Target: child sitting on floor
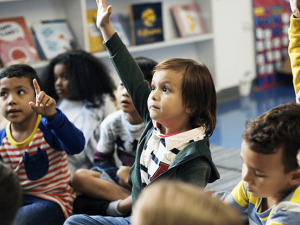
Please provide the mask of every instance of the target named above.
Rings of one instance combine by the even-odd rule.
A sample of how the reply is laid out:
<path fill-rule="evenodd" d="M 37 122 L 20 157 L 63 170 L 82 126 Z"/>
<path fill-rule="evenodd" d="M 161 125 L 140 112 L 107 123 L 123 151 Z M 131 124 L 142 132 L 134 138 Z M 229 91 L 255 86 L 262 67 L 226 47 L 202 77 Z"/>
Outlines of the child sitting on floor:
<path fill-rule="evenodd" d="M 225 201 L 226 204 L 229 204 L 237 210 L 242 211 L 248 209 L 249 219 L 250 224 L 257 224 L 276 225 L 280 224 L 291 225 L 299 224 L 300 212 L 300 169 L 297 160 L 297 155 L 300 148 L 300 105 L 295 103 L 289 103 L 287 104 L 278 106 L 270 110 L 247 124 L 246 128 L 242 134 L 241 157 L 243 161 L 242 174 L 243 180 L 234 188 Z"/>
<path fill-rule="evenodd" d="M 168 59 L 158 64 L 155 68 L 150 90 L 137 64 L 124 45 L 110 23 L 111 6 L 107 7 L 106 0 L 98 1 L 97 25 L 101 31 L 112 62 L 122 82 L 126 88 L 134 104 L 137 111 L 145 124 L 145 129 L 138 143 L 135 162 L 130 171 L 132 183 L 132 202 L 130 197 L 120 202 L 117 208 L 122 214 L 123 202 L 127 205 L 134 204 L 144 187 L 157 180 L 164 179 L 179 179 L 185 182 L 205 187 L 208 182 L 212 182 L 219 178 L 219 174 L 212 160 L 209 145 L 209 136 L 213 133 L 216 123 L 217 98 L 213 79 L 207 67 L 203 64 L 190 59 L 182 59 L 178 58 Z M 65 224 L 86 224 L 92 220 L 105 224 L 117 220 L 125 224 L 130 222 L 130 218 L 92 217 L 85 215 L 74 215 L 65 222 Z"/>
<path fill-rule="evenodd" d="M 129 180 L 129 168 L 133 165 L 135 157 L 137 143 L 145 127 L 143 122 L 136 110 L 124 85 L 120 82 L 116 91 L 117 102 L 121 110 L 115 112 L 107 116 L 101 124 L 101 136 L 94 155 L 94 167 L 90 170 L 84 169 L 80 169 L 75 172 L 72 182 L 74 188 L 85 195 L 78 195 L 74 203 L 73 213 L 82 213 L 90 215 L 119 215 L 115 213 L 113 214 L 106 212 L 109 202 L 123 199 L 129 196 L 131 191 L 131 185 Z M 152 70 L 158 64 L 154 60 L 144 57 L 137 57 L 135 59 L 144 75 L 144 79 L 150 84 L 152 79 Z M 95 199 L 100 199 L 106 201 L 98 201 Z M 116 152 L 117 157 L 113 157 Z"/>
<path fill-rule="evenodd" d="M 81 168 L 90 169 L 93 165 L 93 155 L 100 137 L 100 124 L 106 116 L 115 111 L 114 103 L 107 97 L 110 96 L 114 101 L 114 95 L 113 93 L 115 86 L 106 66 L 90 53 L 80 50 L 75 50 L 62 53 L 52 59 L 42 75 L 42 80 L 45 92 L 57 101 L 57 106 L 68 118 L 75 126 L 83 132 L 86 141 L 84 151 L 76 155 L 68 155 L 68 163 L 71 174 L 71 180 L 76 170 Z"/>
<path fill-rule="evenodd" d="M 75 197 L 75 193 L 69 184 L 70 174 L 67 162 L 67 154 L 79 154 L 84 148 L 85 139 L 82 132 L 76 128 L 56 106 L 55 100 L 40 90 L 37 73 L 33 68 L 27 65 L 14 65 L 4 68 L 0 74 L 1 113 L 9 122 L 7 126 L 0 131 L 0 158 L 5 164 L 10 166 L 18 176 L 23 195 L 23 203 L 16 213 L 14 224 L 22 225 L 27 224 L 35 225 L 62 224 L 72 211 L 72 204 Z"/>

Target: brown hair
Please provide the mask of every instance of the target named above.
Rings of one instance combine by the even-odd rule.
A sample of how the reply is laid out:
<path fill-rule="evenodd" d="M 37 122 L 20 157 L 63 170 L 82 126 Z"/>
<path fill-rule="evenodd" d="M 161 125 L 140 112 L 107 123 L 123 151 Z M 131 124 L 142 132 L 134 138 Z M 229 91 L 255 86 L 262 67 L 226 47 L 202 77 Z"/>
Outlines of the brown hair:
<path fill-rule="evenodd" d="M 227 207 L 218 199 L 214 198 L 207 194 L 205 194 L 201 188 L 179 181 L 162 180 L 154 183 L 145 188 L 145 189 L 141 194 L 136 203 L 133 211 L 132 224 L 135 225 L 154 225 L 158 224 L 171 225 L 181 224 L 198 225 L 198 224 L 205 225 L 242 225 L 237 213 L 233 208 Z"/>
<path fill-rule="evenodd" d="M 259 153 L 266 154 L 271 154 L 275 153 L 282 148 L 283 152 L 283 157 L 282 162 L 285 168 L 285 172 L 287 173 L 296 169 L 300 167 L 297 162 L 297 154 L 300 147 L 300 105 L 293 102 L 278 106 L 266 112 L 252 121 L 251 120 L 246 123 L 246 128 L 242 134 L 242 139 L 248 143 L 251 150 Z"/>
<path fill-rule="evenodd" d="M 213 80 L 209 70 L 205 64 L 196 62 L 196 61 L 190 59 L 172 58 L 163 61 L 157 65 L 154 69 L 154 73 L 162 70 L 183 71 L 182 93 L 182 97 L 184 105 L 191 109 L 190 119 L 193 126 L 195 127 L 202 126 L 206 126 L 206 133 L 208 136 L 212 135 L 216 125 L 217 97 L 215 88 Z"/>

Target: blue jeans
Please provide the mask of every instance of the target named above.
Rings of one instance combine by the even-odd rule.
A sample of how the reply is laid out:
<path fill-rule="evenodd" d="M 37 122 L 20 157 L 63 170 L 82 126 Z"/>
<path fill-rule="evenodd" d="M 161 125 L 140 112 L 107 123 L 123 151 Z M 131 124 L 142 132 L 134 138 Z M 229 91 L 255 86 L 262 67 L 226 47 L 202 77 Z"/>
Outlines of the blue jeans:
<path fill-rule="evenodd" d="M 94 216 L 90 216 L 83 214 L 80 215 L 74 215 L 70 217 L 65 221 L 64 225 L 128 225 L 132 223 L 130 223 L 131 217 L 124 217 L 126 218 L 120 217 L 112 217 Z"/>
<path fill-rule="evenodd" d="M 65 217 L 61 208 L 58 204 L 52 201 L 43 199 L 29 195 L 23 195 L 23 206 L 19 208 L 17 212 L 14 220 L 13 225 L 51 225 L 55 224 L 56 225 L 60 225 L 64 223 L 65 219 Z"/>

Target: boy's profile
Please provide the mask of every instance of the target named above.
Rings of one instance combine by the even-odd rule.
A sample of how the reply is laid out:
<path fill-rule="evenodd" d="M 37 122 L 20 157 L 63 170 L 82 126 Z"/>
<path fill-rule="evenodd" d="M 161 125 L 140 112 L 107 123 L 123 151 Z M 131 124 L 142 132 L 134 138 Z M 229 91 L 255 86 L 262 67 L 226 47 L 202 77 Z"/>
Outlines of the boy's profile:
<path fill-rule="evenodd" d="M 38 83 L 39 79 L 34 69 L 27 65 L 14 65 L 4 68 L 0 75 L 0 95 L 1 113 L 9 122 L 7 126 L 0 131 L 0 160 L 13 169 L 19 179 L 23 195 L 23 201 L 22 206 L 16 213 L 15 221 L 19 224 L 61 224 L 72 213 L 72 203 L 75 197 L 75 193 L 69 184 L 70 172 L 68 167 L 66 154 L 75 154 L 79 153 L 83 150 L 85 141 L 82 132 L 75 127 L 56 106 L 55 100 L 42 91 Z"/>
<path fill-rule="evenodd" d="M 225 201 L 226 204 L 229 204 L 237 210 L 242 211 L 248 208 L 249 220 L 250 224 L 265 224 L 272 225 L 285 224 L 294 225 L 299 224 L 300 212 L 300 189 L 299 185 L 300 181 L 300 169 L 297 160 L 297 155 L 300 148 L 300 105 L 293 103 L 288 103 L 271 109 L 254 120 L 249 122 L 242 134 L 242 138 L 241 157 L 243 161 L 242 176 L 243 180 L 234 188 Z"/>

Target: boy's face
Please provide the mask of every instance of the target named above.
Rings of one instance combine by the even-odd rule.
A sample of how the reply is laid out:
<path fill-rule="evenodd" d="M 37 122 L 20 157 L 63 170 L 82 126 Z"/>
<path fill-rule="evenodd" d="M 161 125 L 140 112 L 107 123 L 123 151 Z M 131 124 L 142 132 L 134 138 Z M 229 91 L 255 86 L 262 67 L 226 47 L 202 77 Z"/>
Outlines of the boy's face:
<path fill-rule="evenodd" d="M 287 173 L 284 172 L 284 166 L 282 162 L 282 149 L 279 149 L 276 153 L 270 154 L 264 154 L 255 152 L 249 149 L 247 142 L 243 141 L 241 148 L 241 157 L 243 161 L 242 176 L 243 179 L 248 192 L 254 197 L 259 198 L 269 198 L 274 200 L 277 202 L 283 198 L 286 194 L 292 190 L 294 186 L 290 183 L 293 178 L 294 171 Z"/>
<path fill-rule="evenodd" d="M 117 88 L 117 100 L 119 105 L 121 109 L 122 110 L 126 113 L 136 113 L 136 110 L 130 97 L 127 91 L 122 82 L 120 82 Z"/>
<path fill-rule="evenodd" d="M 63 64 L 56 64 L 54 68 L 54 72 L 55 84 L 54 82 L 56 92 L 59 98 L 69 98 L 70 96 L 69 90 L 68 85 L 69 87 L 69 81 L 67 71 L 67 67 Z"/>
<path fill-rule="evenodd" d="M 189 120 L 187 107 L 183 104 L 182 95 L 182 84 L 183 76 L 182 72 L 173 71 L 169 70 L 156 71 L 152 80 L 151 88 L 151 92 L 148 98 L 148 108 L 151 118 L 164 126 L 171 126 L 175 124 L 187 124 Z"/>
<path fill-rule="evenodd" d="M 31 84 L 29 79 L 25 77 L 17 78 L 16 76 L 11 78 L 4 78 L 0 80 L 1 112 L 5 118 L 13 123 L 20 123 L 30 118 L 34 115 L 35 117 L 36 113 L 30 108 L 29 102 L 31 101 L 35 103 L 36 99 L 34 90 Z"/>

